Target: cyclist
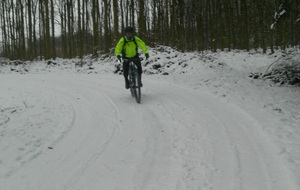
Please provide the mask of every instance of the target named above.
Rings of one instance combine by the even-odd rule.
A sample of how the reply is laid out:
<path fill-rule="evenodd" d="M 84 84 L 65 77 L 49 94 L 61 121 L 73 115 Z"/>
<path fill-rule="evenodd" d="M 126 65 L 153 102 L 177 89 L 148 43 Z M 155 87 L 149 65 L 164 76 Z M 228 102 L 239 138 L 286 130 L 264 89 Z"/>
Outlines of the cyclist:
<path fill-rule="evenodd" d="M 116 46 L 115 50 L 115 54 L 121 63 L 121 54 L 122 56 L 124 61 L 123 62 L 123 73 L 125 80 L 125 88 L 128 89 L 129 87 L 128 73 L 129 71 L 129 63 L 127 59 L 131 59 L 136 66 L 137 66 L 138 72 L 141 78 L 142 72 L 142 67 L 141 62 L 139 58 L 138 49 L 139 48 L 142 50 L 145 55 L 147 60 L 149 57 L 149 53 L 145 43 L 138 37 L 134 35 L 135 33 L 134 28 L 130 26 L 129 26 L 124 29 L 125 36 L 120 39 Z M 142 87 L 142 82 L 141 85 Z"/>

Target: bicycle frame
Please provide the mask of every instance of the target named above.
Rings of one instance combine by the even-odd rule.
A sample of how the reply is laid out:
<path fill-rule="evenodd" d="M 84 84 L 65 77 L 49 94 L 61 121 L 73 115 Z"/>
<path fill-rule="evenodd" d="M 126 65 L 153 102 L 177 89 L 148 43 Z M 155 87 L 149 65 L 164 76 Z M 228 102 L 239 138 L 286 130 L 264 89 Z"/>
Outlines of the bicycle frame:
<path fill-rule="evenodd" d="M 137 66 L 134 63 L 132 59 L 123 59 L 129 62 L 129 70 L 128 74 L 129 80 L 129 84 L 130 90 L 132 97 L 134 97 L 137 103 L 140 103 L 141 99 L 141 79 L 137 70 Z M 138 58 L 141 60 L 142 60 L 142 58 Z"/>

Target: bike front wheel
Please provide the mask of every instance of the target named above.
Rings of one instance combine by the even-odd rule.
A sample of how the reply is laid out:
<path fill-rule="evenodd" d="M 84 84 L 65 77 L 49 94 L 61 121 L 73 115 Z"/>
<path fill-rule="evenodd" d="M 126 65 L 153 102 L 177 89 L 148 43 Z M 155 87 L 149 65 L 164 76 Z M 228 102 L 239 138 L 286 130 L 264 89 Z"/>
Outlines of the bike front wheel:
<path fill-rule="evenodd" d="M 141 82 L 139 74 L 134 74 L 132 77 L 131 86 L 130 84 L 130 89 L 132 97 L 134 97 L 137 103 L 140 103 L 141 101 Z"/>
<path fill-rule="evenodd" d="M 137 74 L 136 77 L 136 94 L 135 98 L 137 103 L 140 103 L 141 101 L 141 78 L 139 74 Z"/>

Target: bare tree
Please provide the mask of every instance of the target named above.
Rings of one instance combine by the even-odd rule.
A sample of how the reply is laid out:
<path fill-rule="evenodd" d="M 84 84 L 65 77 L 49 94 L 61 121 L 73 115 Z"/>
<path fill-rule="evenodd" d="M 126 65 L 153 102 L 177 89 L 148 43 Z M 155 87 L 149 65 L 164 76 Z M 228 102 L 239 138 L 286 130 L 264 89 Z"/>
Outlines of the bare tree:
<path fill-rule="evenodd" d="M 96 51 L 97 51 L 99 47 L 98 48 L 99 40 L 99 28 L 98 30 L 99 24 L 99 20 L 97 19 L 99 19 L 98 15 L 99 11 L 99 5 L 97 0 L 92 0 L 92 13 L 91 11 L 92 17 L 93 28 L 94 44 L 93 42 L 94 46 L 94 51 Z M 95 55 L 96 52 L 94 52 Z"/>
<path fill-rule="evenodd" d="M 183 51 L 203 50 L 208 49 L 215 51 L 219 49 L 243 49 L 248 50 L 262 48 L 265 53 L 269 47 L 273 53 L 275 47 L 284 49 L 289 46 L 299 45 L 300 31 L 299 18 L 300 12 L 299 1 L 285 0 L 203 0 L 87 0 L 4 0 L 0 2 L 0 17 L 2 50 L 1 54 L 12 59 L 32 59 L 38 56 L 42 56 L 46 58 L 83 56 L 84 54 L 95 53 L 99 51 L 108 52 L 114 45 L 124 27 L 130 25 L 136 28 L 140 37 L 152 46 L 161 44 L 171 46 Z M 274 23 L 273 30 L 270 30 L 270 23 Z M 274 12 L 277 13 L 274 20 Z M 57 32 L 59 28 L 61 33 Z"/>
<path fill-rule="evenodd" d="M 113 18 L 114 24 L 113 37 L 115 43 L 119 37 L 119 11 L 118 0 L 113 0 Z"/>
<path fill-rule="evenodd" d="M 138 3 L 139 3 L 139 7 L 138 22 L 138 27 L 139 35 L 143 40 L 146 35 L 146 24 L 145 9 L 145 5 L 144 0 L 139 0 Z"/>
<path fill-rule="evenodd" d="M 111 43 L 111 31 L 113 30 L 110 30 L 110 23 L 109 25 L 110 17 L 109 13 L 111 2 L 107 0 L 103 0 L 104 10 L 104 24 L 103 28 L 104 30 L 104 34 L 101 36 L 103 36 L 104 46 L 104 52 L 107 53 L 109 52 L 109 48 L 110 48 L 112 44 Z"/>
<path fill-rule="evenodd" d="M 54 3 L 53 1 L 55 0 L 50 0 L 51 16 L 51 34 L 52 38 L 51 42 L 52 40 L 51 47 L 52 51 L 51 52 L 51 56 L 54 60 L 56 57 L 56 49 L 55 34 L 55 16 L 54 7 Z"/>

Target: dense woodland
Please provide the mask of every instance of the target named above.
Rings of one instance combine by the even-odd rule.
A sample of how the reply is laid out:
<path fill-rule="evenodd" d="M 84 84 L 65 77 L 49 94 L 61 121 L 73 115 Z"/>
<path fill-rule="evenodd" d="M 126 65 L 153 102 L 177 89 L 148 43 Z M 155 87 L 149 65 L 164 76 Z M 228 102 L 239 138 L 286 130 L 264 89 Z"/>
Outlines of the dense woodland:
<path fill-rule="evenodd" d="M 138 35 L 150 46 L 167 45 L 182 51 L 222 50 L 239 49 L 248 50 L 261 48 L 265 53 L 268 48 L 272 51 L 276 48 L 284 49 L 288 47 L 300 47 L 300 23 L 299 18 L 300 0 L 1 0 L 0 5 L 0 50 L 1 56 L 13 59 L 31 60 L 39 57 L 47 59 L 58 57 L 68 58 L 79 57 L 88 54 L 108 53 L 112 51 L 122 34 L 123 27 L 130 25 L 135 27 Z"/>

